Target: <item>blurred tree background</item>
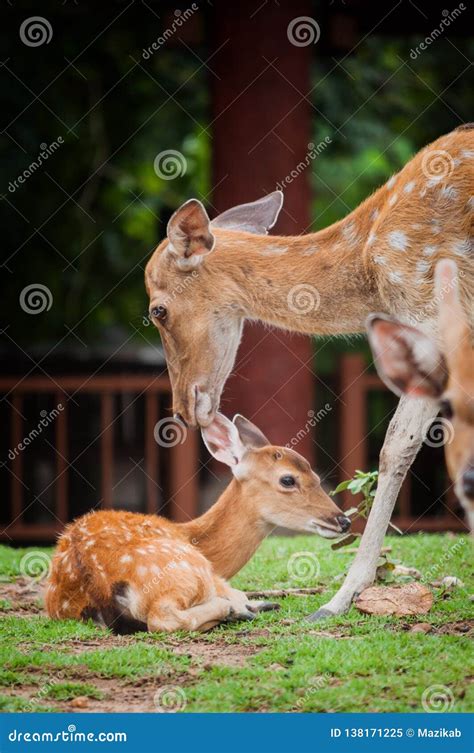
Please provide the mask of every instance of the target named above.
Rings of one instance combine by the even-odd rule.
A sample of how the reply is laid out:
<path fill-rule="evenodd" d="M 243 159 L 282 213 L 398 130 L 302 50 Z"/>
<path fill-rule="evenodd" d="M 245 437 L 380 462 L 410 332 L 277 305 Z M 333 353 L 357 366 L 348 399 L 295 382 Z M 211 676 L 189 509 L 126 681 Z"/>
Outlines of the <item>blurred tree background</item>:
<path fill-rule="evenodd" d="M 22 347 L 70 339 L 69 329 L 88 343 L 106 338 L 108 326 L 118 327 L 137 338 L 144 335 L 142 321 L 147 305 L 143 285 L 143 270 L 147 257 L 162 236 L 171 210 L 192 195 L 211 202 L 210 166 L 212 146 L 207 128 L 210 118 L 210 71 L 202 62 L 209 53 L 208 13 L 206 9 L 189 22 L 189 44 L 169 42 L 147 59 L 141 54 L 169 22 L 169 16 L 152 4 L 145 14 L 141 4 L 128 9 L 98 44 L 89 44 L 121 7 L 59 4 L 49 0 L 41 10 L 51 21 L 57 43 L 35 48 L 22 45 L 17 34 L 22 19 L 36 8 L 33 2 L 20 3 L 5 14 L 7 33 L 3 54 L 4 132 L 1 140 L 2 222 L 7 245 L 4 299 L 6 311 L 14 311 L 9 332 Z M 472 115 L 473 93 L 468 76 L 460 76 L 454 87 L 448 85 L 464 70 L 474 48 L 472 40 L 441 38 L 413 61 L 408 53 L 421 41 L 419 36 L 390 38 L 372 34 L 337 66 L 333 57 L 314 54 L 312 100 L 319 113 L 314 115 L 314 143 L 330 136 L 333 143 L 310 166 L 314 196 L 312 229 L 319 229 L 342 217 L 404 164 L 417 149 Z M 33 280 L 49 287 L 56 303 L 46 317 L 31 317 L 17 308 L 20 291 Z M 154 170 L 155 156 L 168 148 L 181 151 L 187 160 L 186 174 L 167 181 Z M 60 135 L 65 143 L 29 178 L 13 192 L 7 188 L 40 153 L 40 144 L 52 143 Z M 348 346 L 345 341 L 334 342 L 330 348 L 319 348 L 318 369 L 329 371 L 333 366 L 332 354 Z"/>

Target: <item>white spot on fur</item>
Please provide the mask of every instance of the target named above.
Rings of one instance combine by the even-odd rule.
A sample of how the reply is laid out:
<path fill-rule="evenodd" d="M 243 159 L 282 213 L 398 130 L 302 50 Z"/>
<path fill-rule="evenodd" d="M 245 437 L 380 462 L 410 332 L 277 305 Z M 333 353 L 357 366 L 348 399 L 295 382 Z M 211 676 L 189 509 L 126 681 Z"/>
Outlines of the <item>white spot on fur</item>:
<path fill-rule="evenodd" d="M 412 192 L 416 184 L 416 181 L 412 180 L 413 181 L 410 181 L 404 186 L 403 191 L 404 193 L 408 194 Z"/>
<path fill-rule="evenodd" d="M 140 577 L 144 577 L 146 576 L 148 572 L 148 568 L 142 565 L 139 565 L 137 568 L 137 575 Z"/>
<path fill-rule="evenodd" d="M 132 562 L 132 556 L 128 554 L 124 554 L 126 555 L 121 556 L 119 562 L 120 560 L 120 563 L 124 564 Z"/>
<path fill-rule="evenodd" d="M 84 545 L 84 549 L 87 549 L 95 545 L 95 539 L 89 539 Z"/>
<path fill-rule="evenodd" d="M 289 250 L 289 246 L 281 246 L 274 244 L 272 244 L 265 247 L 260 253 L 265 256 L 274 256 L 272 255 L 279 256 L 285 254 Z"/>
<path fill-rule="evenodd" d="M 405 251 L 408 244 L 408 240 L 406 234 L 402 231 L 391 231 L 388 235 L 390 246 L 394 249 L 400 251 Z"/>
<path fill-rule="evenodd" d="M 401 284 L 403 281 L 403 275 L 398 271 L 393 271 L 393 270 L 388 273 L 388 277 L 390 281 L 397 284 Z"/>
<path fill-rule="evenodd" d="M 380 213 L 380 210 L 377 208 L 375 208 L 371 211 L 370 215 L 370 219 L 373 221 L 375 221 L 378 217 Z"/>
<path fill-rule="evenodd" d="M 474 196 L 471 196 L 469 200 L 467 202 L 467 206 L 468 206 L 470 210 L 474 210 Z"/>
<path fill-rule="evenodd" d="M 391 189 L 394 185 L 396 181 L 397 177 L 397 175 L 393 175 L 387 182 L 386 185 L 388 189 Z"/>
<path fill-rule="evenodd" d="M 474 151 L 472 150 L 461 150 L 461 152 L 460 153 L 463 158 L 470 159 L 474 158 Z"/>
<path fill-rule="evenodd" d="M 420 274 L 424 274 L 428 272 L 431 266 L 430 262 L 423 260 L 421 260 L 417 262 L 416 267 L 416 271 Z"/>
<path fill-rule="evenodd" d="M 382 255 L 376 255 L 373 257 L 374 263 L 375 263 L 379 265 L 386 265 L 387 263 L 386 257 L 385 257 Z"/>
<path fill-rule="evenodd" d="M 443 186 L 440 191 L 440 195 L 444 198 L 448 199 L 449 200 L 454 200 L 458 197 L 458 193 L 457 189 L 452 186 Z"/>
<path fill-rule="evenodd" d="M 192 569 L 190 563 L 184 560 L 182 560 L 181 562 L 180 560 L 179 567 L 181 567 L 183 569 L 190 570 Z"/>
<path fill-rule="evenodd" d="M 471 252 L 472 248 L 471 242 L 468 238 L 463 240 L 457 240 L 451 244 L 452 251 L 457 255 L 460 256 L 467 256 Z"/>
<path fill-rule="evenodd" d="M 414 223 L 410 226 L 415 230 L 419 230 L 423 228 L 423 225 L 420 223 Z"/>
<path fill-rule="evenodd" d="M 376 240 L 377 236 L 372 230 L 369 234 L 367 241 L 367 243 L 369 246 L 373 245 Z"/>
<path fill-rule="evenodd" d="M 160 575 L 161 573 L 161 569 L 158 565 L 154 564 L 152 564 L 150 570 L 151 568 L 151 572 L 155 575 Z"/>
<path fill-rule="evenodd" d="M 396 202 L 398 198 L 398 194 L 396 193 L 394 193 L 390 198 L 388 202 L 389 206 L 393 206 Z"/>
<path fill-rule="evenodd" d="M 357 227 L 353 221 L 350 221 L 342 226 L 341 232 L 343 236 L 346 243 L 351 246 L 355 246 L 359 243 L 359 239 Z"/>
<path fill-rule="evenodd" d="M 305 257 L 306 256 L 312 255 L 320 250 L 318 246 L 314 245 L 311 245 L 304 249 L 302 253 Z"/>
<path fill-rule="evenodd" d="M 438 248 L 438 246 L 433 246 L 427 245 L 429 246 L 425 246 L 422 253 L 426 256 L 431 256 L 435 254 Z"/>

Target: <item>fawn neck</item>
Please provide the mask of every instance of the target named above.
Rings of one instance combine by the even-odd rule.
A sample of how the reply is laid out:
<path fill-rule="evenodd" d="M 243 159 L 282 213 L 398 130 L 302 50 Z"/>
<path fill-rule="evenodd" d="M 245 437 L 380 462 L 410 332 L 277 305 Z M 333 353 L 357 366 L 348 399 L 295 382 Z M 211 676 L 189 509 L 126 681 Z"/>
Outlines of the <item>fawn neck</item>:
<path fill-rule="evenodd" d="M 216 573 L 226 579 L 231 577 L 248 562 L 268 532 L 268 527 L 255 510 L 254 506 L 246 503 L 241 483 L 233 479 L 217 501 L 206 513 L 194 520 L 178 525 L 188 541 L 194 544 L 211 563 Z"/>
<path fill-rule="evenodd" d="M 371 311 L 381 310 L 382 305 L 370 267 L 365 264 L 363 251 L 374 221 L 374 209 L 381 197 L 374 195 L 341 221 L 319 232 L 298 236 L 260 236 L 221 230 L 217 235 L 217 252 L 212 263 L 218 289 L 226 289 L 226 282 L 237 298 L 246 318 L 258 320 L 284 328 L 308 334 L 346 334 L 363 330 L 366 317 Z"/>

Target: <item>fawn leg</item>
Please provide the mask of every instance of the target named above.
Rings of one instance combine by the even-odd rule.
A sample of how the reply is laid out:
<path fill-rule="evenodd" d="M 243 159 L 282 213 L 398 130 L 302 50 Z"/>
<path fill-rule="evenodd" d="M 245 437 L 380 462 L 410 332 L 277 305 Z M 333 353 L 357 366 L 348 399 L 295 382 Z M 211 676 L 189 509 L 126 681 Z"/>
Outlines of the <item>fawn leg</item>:
<path fill-rule="evenodd" d="M 147 623 L 148 631 L 160 631 L 171 632 L 176 630 L 203 631 L 208 630 L 227 619 L 232 610 L 232 606 L 228 599 L 215 596 L 202 604 L 186 609 L 181 609 L 170 599 L 158 601 L 153 605 L 149 613 Z"/>
<path fill-rule="evenodd" d="M 233 611 L 226 621 L 236 621 L 244 619 L 252 620 L 258 612 L 265 611 L 276 610 L 280 609 L 280 605 L 276 603 L 264 601 L 250 601 L 244 592 L 230 586 L 228 582 L 221 578 L 216 578 L 215 584 L 217 594 L 222 596 L 230 601 L 232 606 Z"/>
<path fill-rule="evenodd" d="M 316 620 L 343 613 L 348 610 L 354 596 L 370 585 L 375 577 L 377 562 L 384 538 L 401 485 L 424 439 L 423 429 L 427 429 L 430 420 L 436 416 L 438 409 L 436 405 L 429 401 L 402 396 L 389 425 L 380 456 L 378 487 L 372 508 L 357 553 L 341 587 L 332 599 L 309 617 L 310 620 Z"/>

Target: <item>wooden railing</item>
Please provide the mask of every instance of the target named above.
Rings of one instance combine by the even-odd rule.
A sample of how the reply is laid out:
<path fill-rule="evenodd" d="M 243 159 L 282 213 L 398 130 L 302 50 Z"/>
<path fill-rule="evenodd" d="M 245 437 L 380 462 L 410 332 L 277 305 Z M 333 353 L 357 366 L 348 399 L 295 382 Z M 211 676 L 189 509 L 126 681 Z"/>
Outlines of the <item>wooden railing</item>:
<path fill-rule="evenodd" d="M 154 437 L 154 428 L 160 419 L 158 397 L 165 394 L 171 404 L 170 385 L 167 376 L 157 376 L 121 374 L 104 376 L 79 376 L 51 377 L 41 376 L 0 378 L 0 395 L 7 396 L 10 407 L 10 447 L 17 448 L 24 437 L 22 410 L 25 398 L 30 395 L 52 395 L 62 409 L 54 419 L 55 478 L 54 483 L 54 523 L 43 525 L 25 522 L 24 485 L 24 452 L 19 452 L 9 460 L 12 505 L 9 524 L 0 527 L 0 540 L 52 540 L 72 517 L 68 497 L 68 475 L 70 464 L 75 458 L 68 458 L 67 440 L 68 432 L 74 428 L 69 425 L 68 402 L 76 395 L 87 393 L 97 395 L 100 401 L 100 415 L 99 450 L 97 461 L 100 466 L 100 493 L 97 506 L 108 508 L 113 507 L 114 431 L 114 396 L 121 393 L 143 396 L 145 404 L 144 447 L 144 470 L 146 474 L 146 491 L 145 512 L 158 513 L 157 490 L 159 479 L 159 454 L 162 449 Z M 188 431 L 185 440 L 165 449 L 170 461 L 167 467 L 169 496 L 166 507 L 167 513 L 175 520 L 186 520 L 196 515 L 198 507 L 198 437 L 196 432 Z"/>

